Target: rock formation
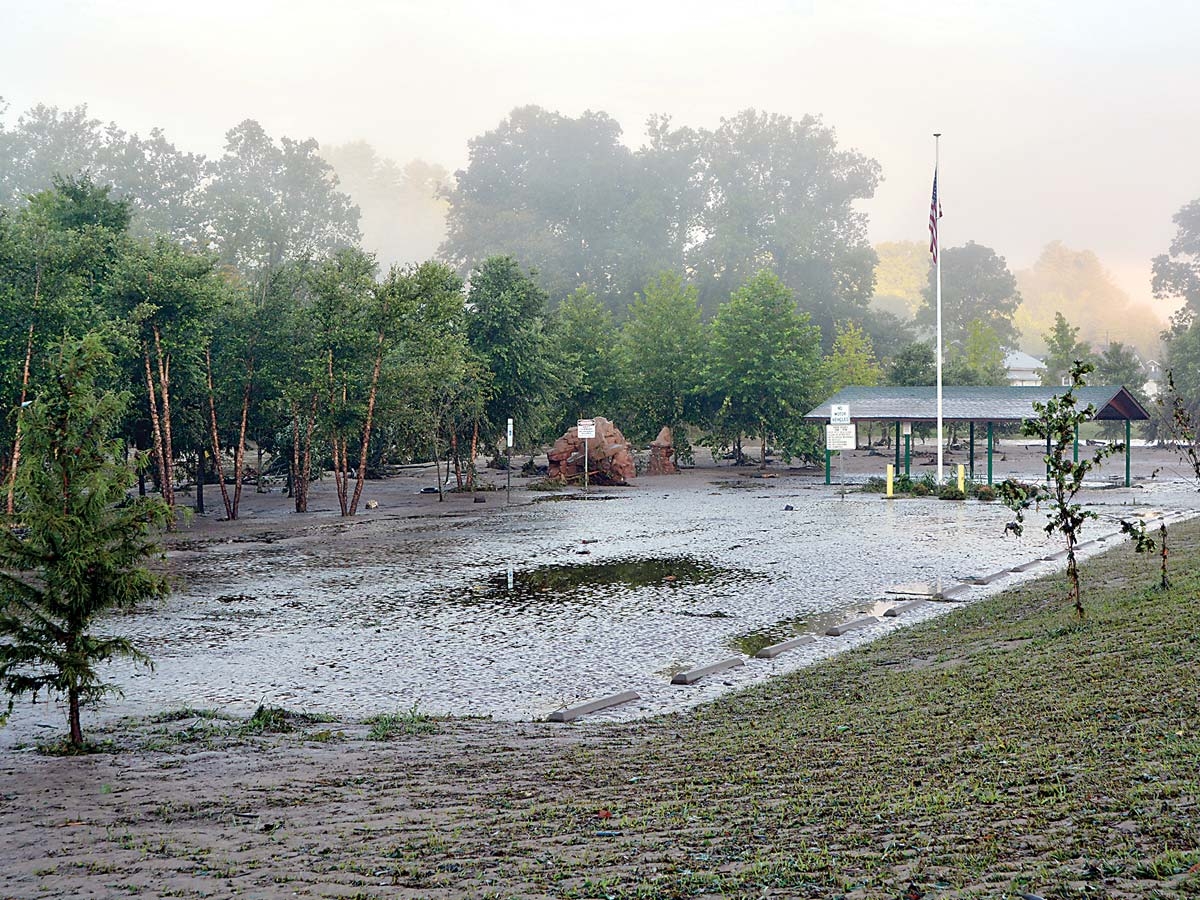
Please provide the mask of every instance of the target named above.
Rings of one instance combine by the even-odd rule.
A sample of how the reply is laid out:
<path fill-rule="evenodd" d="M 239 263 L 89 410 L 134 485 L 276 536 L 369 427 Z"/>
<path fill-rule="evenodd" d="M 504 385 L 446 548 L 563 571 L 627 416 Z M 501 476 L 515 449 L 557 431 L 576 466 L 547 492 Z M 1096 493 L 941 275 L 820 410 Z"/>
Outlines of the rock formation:
<path fill-rule="evenodd" d="M 618 428 L 604 417 L 595 417 L 596 437 L 588 440 L 588 463 L 590 483 L 601 485 L 624 485 L 635 477 L 634 460 L 628 443 Z M 547 455 L 549 463 L 548 478 L 568 482 L 583 483 L 584 443 L 578 436 L 576 427 L 572 427 L 557 440 Z"/>
<path fill-rule="evenodd" d="M 674 455 L 673 438 L 670 427 L 664 426 L 656 438 L 650 445 L 650 457 L 646 473 L 648 475 L 663 475 L 676 474 L 678 469 L 673 459 Z"/>

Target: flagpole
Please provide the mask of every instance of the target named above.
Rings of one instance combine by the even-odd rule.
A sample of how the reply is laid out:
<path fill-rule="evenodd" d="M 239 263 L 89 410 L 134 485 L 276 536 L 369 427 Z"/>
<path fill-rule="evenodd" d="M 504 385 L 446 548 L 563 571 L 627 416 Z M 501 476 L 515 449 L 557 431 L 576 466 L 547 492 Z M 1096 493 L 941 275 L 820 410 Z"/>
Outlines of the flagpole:
<path fill-rule="evenodd" d="M 943 483 L 943 378 L 942 293 L 941 262 L 943 242 L 941 238 L 939 222 L 939 233 L 937 237 L 937 249 L 935 261 L 936 279 L 936 371 L 937 435 L 937 482 L 939 486 Z M 940 153 L 940 133 L 935 133 L 935 180 L 939 175 Z M 938 208 L 934 214 L 940 214 L 940 185 L 938 191 Z"/>

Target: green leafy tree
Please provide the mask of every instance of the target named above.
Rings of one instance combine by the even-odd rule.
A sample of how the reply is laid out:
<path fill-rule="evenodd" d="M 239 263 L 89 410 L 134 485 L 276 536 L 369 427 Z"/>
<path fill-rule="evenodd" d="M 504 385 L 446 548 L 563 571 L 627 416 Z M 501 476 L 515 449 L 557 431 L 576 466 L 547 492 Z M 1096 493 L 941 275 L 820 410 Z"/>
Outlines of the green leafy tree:
<path fill-rule="evenodd" d="M 944 347 L 967 341 L 971 322 L 978 320 L 993 330 L 1003 346 L 1013 347 L 1017 345 L 1019 334 L 1013 323 L 1014 314 L 1021 300 L 1016 281 L 1003 258 L 990 248 L 972 241 L 960 247 L 947 247 L 942 250 L 942 314 Z M 917 322 L 930 329 L 935 328 L 936 299 L 935 270 L 931 267 L 923 294 L 924 303 L 917 312 Z"/>
<path fill-rule="evenodd" d="M 760 465 L 765 466 L 767 442 L 773 437 L 783 442 L 786 452 L 795 447 L 799 433 L 796 424 L 811 405 L 821 380 L 820 330 L 810 323 L 808 315 L 797 311 L 790 290 L 772 273 L 764 270 L 736 291 L 720 309 L 712 325 L 708 373 L 711 391 L 721 400 L 717 418 L 718 433 L 732 437 L 740 449 L 740 435 L 757 435 L 760 442 Z"/>
<path fill-rule="evenodd" d="M 870 337 L 852 321 L 838 326 L 831 354 L 823 361 L 827 392 L 832 394 L 847 386 L 876 386 L 883 378 L 883 371 L 876 361 Z"/>
<path fill-rule="evenodd" d="M 627 423 L 627 433 L 638 440 L 649 441 L 666 424 L 682 438 L 685 424 L 699 422 L 705 340 L 697 290 L 674 273 L 664 272 L 646 284 L 643 293 L 635 297 L 619 336 L 619 366 Z"/>
<path fill-rule="evenodd" d="M 1007 371 L 1004 364 L 1005 353 L 993 328 L 977 318 L 970 323 L 966 341 L 953 349 L 943 374 L 945 383 L 957 385 L 990 386 L 1003 386 L 1008 384 Z"/>
<path fill-rule="evenodd" d="M 1183 206 L 1173 217 L 1177 230 L 1167 253 L 1155 257 L 1153 261 L 1152 287 L 1156 297 L 1170 299 L 1183 299 L 1185 306 L 1181 312 L 1183 324 L 1189 324 L 1200 310 L 1200 198 Z"/>
<path fill-rule="evenodd" d="M 887 384 L 901 386 L 923 386 L 936 384 L 936 358 L 931 346 L 923 342 L 913 342 L 900 349 L 892 359 L 887 370 Z"/>
<path fill-rule="evenodd" d="M 1098 448 L 1090 458 L 1074 461 L 1073 446 L 1078 425 L 1093 419 L 1096 411 L 1094 406 L 1079 407 L 1076 392 L 1085 385 L 1085 376 L 1094 369 L 1090 363 L 1080 361 L 1073 364 L 1070 371 L 1071 382 L 1065 392 L 1043 403 L 1034 401 L 1035 417 L 1022 422 L 1022 434 L 1049 440 L 1050 451 L 1045 458 L 1048 473 L 1047 486 L 1020 484 L 1011 480 L 1005 481 L 998 490 L 998 497 L 1015 513 L 1015 521 L 1006 525 L 1006 532 L 1022 533 L 1024 514 L 1033 505 L 1045 502 L 1048 508 L 1045 530 L 1049 536 L 1059 532 L 1067 541 L 1069 596 L 1080 619 L 1084 616 L 1078 567 L 1075 552 L 1086 520 L 1098 518 L 1097 513 L 1076 503 L 1075 499 L 1087 475 L 1108 456 L 1125 450 L 1122 444 L 1112 443 Z"/>
<path fill-rule="evenodd" d="M 17 477 L 17 516 L 7 518 L 0 533 L 0 685 L 10 697 L 47 692 L 66 697 L 71 746 L 82 747 L 81 707 L 114 689 L 101 680 L 98 665 L 119 656 L 148 664 L 149 660 L 125 638 L 95 634 L 96 622 L 114 610 L 126 609 L 167 594 L 166 578 L 146 568 L 146 561 L 158 551 L 151 532 L 168 518 L 167 506 L 154 498 L 127 499 L 134 476 L 112 437 L 129 397 L 101 386 L 113 376 L 112 359 L 94 333 L 79 340 L 64 338 L 45 383 L 29 409 L 27 449 Z"/>
<path fill-rule="evenodd" d="M 535 280 L 535 272 L 522 272 L 516 260 L 510 257 L 490 257 L 472 271 L 468 293 L 467 334 L 470 347 L 482 362 L 488 374 L 490 390 L 484 409 L 482 424 L 487 442 L 494 447 L 505 432 L 507 417 L 512 417 L 518 432 L 528 441 L 541 432 L 550 378 L 547 341 L 544 325 L 547 297 Z"/>
<path fill-rule="evenodd" d="M 555 434 L 561 434 L 580 418 L 601 415 L 613 417 L 619 395 L 617 381 L 617 335 L 611 313 L 588 287 L 582 286 L 561 302 L 551 316 L 549 332 L 552 370 L 558 375 L 558 388 L 554 403 L 560 414 L 550 427 Z"/>
<path fill-rule="evenodd" d="M 1043 336 L 1047 347 L 1047 355 L 1044 361 L 1045 367 L 1042 376 L 1043 384 L 1047 386 L 1059 386 L 1067 378 L 1076 361 L 1091 361 L 1093 356 L 1091 348 L 1078 339 L 1079 327 L 1071 325 L 1061 313 L 1055 313 L 1055 322 L 1051 330 Z"/>
<path fill-rule="evenodd" d="M 878 260 L 875 271 L 875 288 L 871 303 L 872 308 L 890 313 L 903 320 L 911 320 L 916 314 L 922 303 L 922 290 L 927 282 L 931 259 L 927 243 L 913 241 L 882 242 L 874 247 Z"/>

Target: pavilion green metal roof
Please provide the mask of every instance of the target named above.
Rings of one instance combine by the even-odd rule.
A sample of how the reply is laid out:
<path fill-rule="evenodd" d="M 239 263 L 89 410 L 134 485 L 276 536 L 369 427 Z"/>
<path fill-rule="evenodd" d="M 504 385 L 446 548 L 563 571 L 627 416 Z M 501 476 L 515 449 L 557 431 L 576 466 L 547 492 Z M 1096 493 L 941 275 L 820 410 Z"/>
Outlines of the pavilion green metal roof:
<path fill-rule="evenodd" d="M 831 404 L 849 404 L 852 421 L 890 420 L 921 422 L 936 421 L 936 388 L 932 386 L 852 387 L 844 388 L 805 415 L 806 420 L 829 420 Z M 1034 417 L 1033 403 L 1046 401 L 1065 392 L 1065 387 L 983 387 L 943 386 L 943 419 L 952 421 L 1013 422 Z M 1150 415 L 1127 389 L 1121 386 L 1088 386 L 1075 391 L 1081 409 L 1090 404 L 1096 408 L 1095 420 L 1146 420 Z"/>

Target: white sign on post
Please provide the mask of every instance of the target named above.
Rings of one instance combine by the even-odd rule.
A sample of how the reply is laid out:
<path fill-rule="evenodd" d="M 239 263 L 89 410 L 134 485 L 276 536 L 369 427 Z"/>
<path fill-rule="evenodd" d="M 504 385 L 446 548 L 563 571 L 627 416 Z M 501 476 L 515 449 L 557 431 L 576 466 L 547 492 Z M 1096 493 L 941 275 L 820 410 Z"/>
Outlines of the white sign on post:
<path fill-rule="evenodd" d="M 513 445 L 513 441 L 514 437 L 513 428 L 514 423 L 512 418 L 507 418 L 507 448 L 511 449 Z"/>
<path fill-rule="evenodd" d="M 839 425 L 847 425 L 851 423 L 849 404 L 831 404 L 830 424 Z"/>
<path fill-rule="evenodd" d="M 595 438 L 596 428 L 594 419 L 579 419 L 577 423 L 577 433 L 579 438 L 584 439 L 588 439 Z"/>
<path fill-rule="evenodd" d="M 828 424 L 826 428 L 826 448 L 830 450 L 856 450 L 856 427 L 851 424 Z"/>

